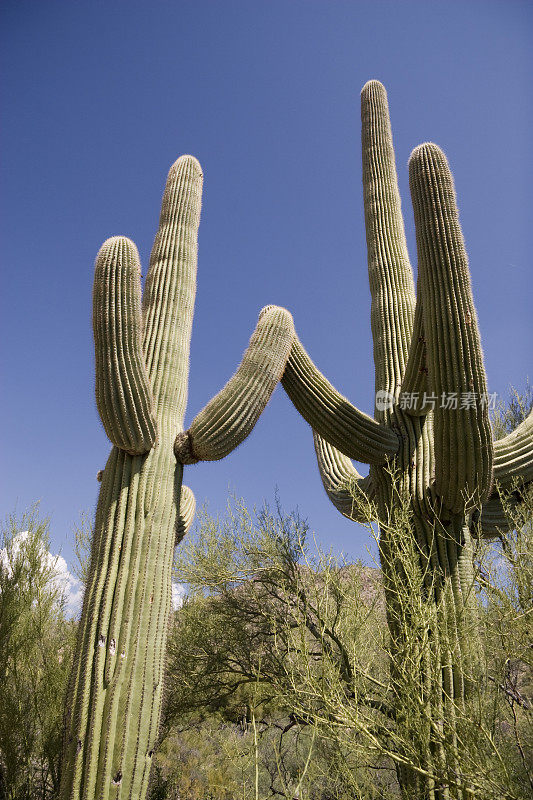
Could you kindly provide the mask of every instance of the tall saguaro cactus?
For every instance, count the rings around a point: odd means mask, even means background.
[[[195,158],[183,155],[172,167],[167,178],[160,219],[141,305],[140,268],[137,250],[131,241],[120,236],[106,241],[98,254],[95,269],[93,318],[96,356],[96,400],[102,422],[113,447],[103,474],[97,510],[90,566],[66,708],[61,790],[61,799],[106,800],[110,798],[141,800],[145,797],[161,709],[164,657],[171,600],[171,566],[174,546],[189,528],[194,512],[194,496],[182,483],[183,463],[224,458],[248,435],[264,408],[285,367],[293,336],[292,318],[287,311],[272,306],[264,309],[237,373],[196,418],[187,433],[182,432],[187,396],[190,341],[196,285],[197,240],[203,175]]]
[[[374,347],[376,404],[374,420],[358,410],[326,381],[296,338],[281,382],[294,404],[313,429],[319,469],[329,498],[345,517],[367,522],[368,507],[374,507],[380,528],[380,554],[385,584],[392,643],[400,648],[402,632],[399,628],[397,543],[390,522],[398,497],[393,472],[410,507],[411,535],[426,584],[426,599],[436,608],[430,636],[441,688],[427,703],[434,703],[426,753],[421,753],[419,770],[398,769],[405,797],[436,799],[471,797],[468,786],[462,781],[455,715],[463,714],[469,680],[475,673],[472,635],[473,607],[473,538],[480,535],[491,537],[508,525],[500,499],[500,489],[515,492],[514,501],[520,501],[516,486],[533,480],[533,415],[502,441],[493,442],[489,420],[487,385],[465,249],[457,209],[453,181],[445,156],[435,144],[424,144],[413,150],[409,165],[418,254],[418,276],[416,293],[405,240],[386,93],[380,82],[371,81],[361,90],[364,203],[371,299],[371,324]],[[361,478],[350,459],[370,464],[369,476]]]

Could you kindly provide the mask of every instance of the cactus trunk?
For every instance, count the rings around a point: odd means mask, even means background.
[[[90,576],[80,628],[75,669],[69,697],[68,743],[64,772],[74,776],[67,797],[142,797],[147,784],[152,756],[156,742],[163,686],[163,660],[171,602],[171,564],[175,540],[177,505],[183,471],[172,456],[173,432],[160,426],[159,445],[146,456],[133,456],[113,448],[104,472],[97,513]]]
[[[399,746],[397,772],[403,797],[430,800],[467,800],[470,787],[462,780],[459,738],[461,726],[467,713],[469,690],[473,681],[479,679],[479,662],[476,605],[474,585],[472,523],[470,515],[445,513],[421,516],[405,487],[413,484],[413,465],[424,457],[417,446],[413,452],[406,447],[405,454],[400,453],[397,459],[408,464],[403,473],[397,468],[392,479],[389,471],[382,467],[371,467],[371,473],[381,518],[388,521],[380,527],[379,552],[384,584],[391,656],[391,679],[397,723],[402,732],[401,739],[409,745],[404,751]],[[406,516],[394,511],[398,491],[404,494]],[[394,415],[406,433],[412,421],[408,418],[399,419],[401,412]],[[440,785],[434,776],[446,776],[446,785]]]

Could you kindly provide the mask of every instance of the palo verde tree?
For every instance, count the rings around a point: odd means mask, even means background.
[[[403,600],[410,592],[410,578],[403,568],[402,544],[395,540],[395,513],[404,513],[406,496],[412,545],[417,553],[429,622],[417,635],[421,640],[418,678],[422,685],[427,728],[420,733],[420,760],[417,766],[398,755],[399,777],[405,796],[438,800],[471,797],[475,787],[462,775],[459,719],[465,717],[470,683],[477,678],[473,552],[475,536],[493,537],[510,525],[500,493],[519,504],[521,487],[533,479],[533,418],[531,414],[514,432],[494,442],[489,419],[487,383],[464,243],[457,210],[453,179],[444,153],[433,143],[422,144],[413,151],[409,165],[418,254],[418,275],[416,292],[406,244],[385,88],[377,81],[369,81],[362,90],[363,181],[374,350],[376,403],[374,419],[364,414],[336,391],[316,368],[296,336],[281,383],[294,404],[314,430],[315,447],[322,479],[329,497],[342,514],[357,521],[368,521],[369,510],[380,525],[380,554],[393,652],[401,656],[411,635],[409,606]],[[397,687],[396,718],[404,714],[400,676],[392,667],[392,679]],[[350,459],[370,464],[369,476],[361,478]]]
[[[164,658],[171,601],[171,574],[174,545],[187,531],[194,513],[194,496],[182,483],[183,461],[218,460],[232,451],[251,431],[283,372],[292,341],[292,319],[286,310],[270,307],[262,313],[240,367],[222,391],[201,411],[186,434],[182,433],[187,393],[190,341],[196,282],[197,243],[203,175],[199,163],[191,156],[181,156],[170,169],[142,301],[139,258],[135,245],[124,236],[106,240],[96,259],[93,321],[96,357],[96,400],[102,422],[113,447],[101,479],[87,582],[65,712],[65,728],[60,797],[64,799],[125,798],[140,800],[145,796],[158,729],[162,699]]]
[[[58,793],[62,732],[62,701],[68,677],[76,630],[75,622],[68,618],[66,589],[59,559],[50,554],[49,520],[40,516],[38,504],[34,503],[23,515],[10,514],[0,526],[0,799],[5,800],[51,800]]]

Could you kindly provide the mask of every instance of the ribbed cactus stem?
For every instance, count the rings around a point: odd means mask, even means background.
[[[467,258],[458,217],[453,180],[445,156],[435,144],[424,144],[414,150],[410,160],[410,184],[414,207],[419,267],[419,295],[422,306],[425,336],[427,344],[428,385],[436,398],[435,413],[436,492],[453,513],[476,506],[487,500],[491,490],[493,450],[488,408],[488,392],[476,314],[471,289]],[[449,397],[457,399],[450,406]],[[472,401],[463,403],[466,396]]]
[[[62,790],[62,798],[141,798],[145,792],[158,729],[163,683],[163,660],[171,601],[170,582],[182,472],[173,455],[173,442],[185,410],[188,355],[195,288],[197,231],[199,222],[202,174],[196,159],[182,156],[171,169],[165,191],[159,231],[153,249],[144,301],[144,356],[154,400],[153,404],[159,439],[146,456],[133,457],[121,449],[113,448],[104,472],[96,520],[90,572],[85,595],[67,711]],[[108,299],[95,296],[95,319],[107,304],[117,306],[125,293],[120,283],[107,282]],[[128,253],[134,253],[132,246],[116,240]],[[115,348],[123,347],[124,338],[116,337]],[[104,349],[102,363],[109,357]]]
[[[494,479],[501,488],[513,488],[517,482],[526,483],[533,480],[533,410],[524,421],[510,434],[494,443]]]
[[[291,351],[282,380],[282,385],[296,408],[316,432],[344,454],[356,460],[374,464],[382,464],[398,451],[399,443],[396,434],[389,428],[380,425],[374,420],[356,408],[332,386],[316,367],[295,335]]]
[[[147,453],[154,444],[156,439],[156,423],[153,411],[153,396],[142,351],[141,270],[138,253],[134,243],[124,237],[114,237],[104,243],[96,259],[93,296],[93,325],[95,346],[96,398],[98,410],[108,437],[116,446],[133,455]]]
[[[197,236],[200,216],[203,173],[197,160],[191,156],[181,156],[170,169],[163,199],[158,231],[153,245],[143,297],[144,325],[144,354],[153,389],[157,413],[162,414],[167,418],[170,437],[182,428],[188,393],[189,353],[196,290]]]
[[[520,513],[524,499],[533,480],[533,411],[516,429],[506,436],[494,442],[494,489],[489,499],[483,506],[478,528],[479,535],[487,539],[500,538],[514,529],[516,523],[516,515]]]
[[[372,506],[375,496],[371,476],[362,477],[354,467],[350,459],[341,453],[315,432],[313,432],[317,462],[323,485],[326,492],[331,501],[342,514],[349,519],[366,523],[372,517]]]
[[[178,544],[188,532],[193,522],[196,508],[196,500],[194,494],[190,488],[182,484],[181,488],[178,518],[176,529],[176,544]]]
[[[375,383],[376,392],[385,391],[395,397],[401,382],[408,357],[416,301],[412,272],[407,249],[396,170],[394,149],[385,88],[377,81],[369,81],[363,88],[361,96],[363,183],[369,278],[371,297],[371,326],[374,345]],[[376,406],[375,418],[379,421],[389,418],[386,411]]]
[[[502,499],[497,490],[483,506],[477,530],[479,536],[488,540],[495,539],[500,539],[505,534],[514,529],[516,522],[516,514],[519,509],[520,503],[520,496],[515,494],[511,494]]]
[[[427,347],[426,338],[424,332],[422,304],[420,298],[416,308],[409,356],[401,386],[401,393],[409,407],[409,414],[413,416],[423,416],[432,408],[428,405],[427,398],[430,394],[428,384]]]

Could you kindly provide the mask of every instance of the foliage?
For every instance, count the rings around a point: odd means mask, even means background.
[[[0,796],[9,800],[48,800],[58,788],[62,729],[62,706],[75,634],[75,622],[66,619],[64,590],[57,580],[57,567],[49,552],[49,520],[39,518],[38,505],[34,506],[19,518],[14,514],[7,519],[2,529],[0,545],[0,703]]]
[[[421,658],[420,635],[408,636],[410,630],[428,629],[431,622],[416,552],[408,550],[412,537],[401,537],[400,518],[394,519],[399,560],[411,591],[402,597],[403,649],[389,647],[380,572],[361,565],[351,565],[315,548],[304,521],[279,509],[252,514],[238,501],[223,519],[213,519],[203,509],[197,533],[177,551],[176,577],[189,585],[189,593],[172,623],[167,674],[167,699],[162,737],[152,776],[151,800],[297,797],[321,800],[328,798],[399,798],[399,753],[420,769],[419,753],[428,735],[428,722],[416,676]],[[53,563],[42,557],[48,550],[48,525],[34,509],[20,520],[11,517],[4,531],[0,602],[0,646],[2,650],[0,697],[0,748],[4,797],[14,800],[51,797],[57,784],[62,699],[75,625],[65,619]],[[528,798],[531,784],[533,666],[531,656],[531,599],[533,595],[532,497],[527,497],[504,548],[498,543],[479,544],[477,569],[483,678],[468,707],[468,715],[457,719],[466,772],[471,774],[473,798]],[[30,532],[22,541],[15,535],[23,528]],[[402,680],[390,680],[395,668]],[[85,552],[80,538],[81,561]]]
[[[505,553],[494,544],[479,545],[476,584],[479,595],[476,625],[479,682],[473,686],[466,709],[454,705],[453,729],[459,740],[449,735],[448,721],[443,714],[436,731],[434,711],[440,684],[436,676],[432,687],[421,687],[418,679],[423,665],[426,676],[440,669],[440,658],[432,650],[431,629],[441,609],[428,599],[427,583],[412,539],[407,501],[390,521],[394,528],[395,556],[401,577],[397,585],[399,618],[391,628],[401,633],[391,644],[379,571],[348,564],[311,547],[306,524],[295,515],[284,516],[280,509],[251,514],[237,501],[224,519],[213,519],[203,510],[197,532],[177,551],[176,578],[189,584],[189,593],[170,634],[163,750],[155,757],[160,797],[256,797],[264,798],[297,796],[322,800],[327,797],[398,798],[401,794],[398,773],[406,767],[422,772],[428,766],[423,751],[440,739],[444,748],[461,747],[463,774],[450,778],[443,762],[434,759],[431,780],[436,785],[460,781],[479,800],[528,797],[530,789],[531,729],[531,576],[532,570],[531,513],[517,521],[516,530]]]
[[[471,588],[472,597],[465,604],[463,625],[475,656],[457,677],[466,687],[467,704],[440,701],[440,715],[435,715],[441,687],[439,654],[435,652],[432,631],[447,610],[441,597],[435,606],[430,599],[432,586],[422,568],[423,560],[410,535],[409,513],[402,514],[402,503],[399,497],[391,523],[390,541],[394,544],[394,568],[397,618],[389,621],[389,630],[398,632],[394,646],[388,648],[391,678],[389,700],[394,712],[394,722],[388,742],[392,758],[399,764],[398,755],[406,759],[406,766],[420,772],[427,769],[428,760],[421,756],[425,747],[438,756],[438,744],[443,745],[444,757],[431,760],[431,779],[434,786],[466,788],[470,797],[482,800],[494,800],[529,797],[533,786],[532,694],[533,676],[531,653],[531,615],[533,599],[533,493],[528,489],[520,505],[509,505],[506,510],[515,527],[498,541],[476,543],[476,567]],[[447,765],[453,760],[454,750],[459,752],[461,772],[451,776]],[[441,637],[442,646],[453,652],[453,633],[443,625],[446,636]],[[429,677],[427,688],[417,678],[422,674]],[[387,741],[380,737],[380,748]]]
[[[217,715],[224,725],[243,731],[244,746],[252,747],[254,722],[258,745],[260,797],[284,793],[300,787],[320,798],[319,786],[331,796],[353,796],[353,742],[347,747],[326,736],[319,736],[315,721],[321,700],[304,697],[310,674],[325,687],[337,675],[347,701],[367,702],[370,715],[379,678],[386,667],[379,644],[385,634],[383,599],[378,571],[342,562],[309,546],[307,526],[297,515],[284,516],[280,509],[250,514],[241,502],[236,502],[221,521],[201,511],[198,534],[178,548],[176,578],[189,584],[189,595],[177,615],[170,638],[167,677],[168,692],[164,722],[165,732],[184,729],[208,723]],[[382,783],[382,764],[370,779],[371,767],[356,778],[358,786]],[[251,792],[255,779],[254,765],[250,761],[239,791]]]
[[[491,422],[494,439],[498,440],[515,430],[522,421],[525,420],[533,408],[533,388],[528,380],[522,392],[513,387],[510,388],[509,397],[507,401],[501,400],[492,413]]]
[[[487,679],[489,683],[489,696],[494,705],[492,734],[498,743],[503,759],[514,779],[517,795],[526,797],[533,789],[533,652],[532,648],[533,616],[533,490],[530,486],[523,494],[520,506],[508,508],[507,513],[514,521],[514,527],[498,542],[486,545],[480,551],[480,593],[483,603],[484,641],[487,663]]]
[[[86,511],[81,511],[78,523],[73,527],[74,541],[73,547],[76,558],[73,567],[73,572],[79,580],[84,588],[86,587],[89,575],[91,542],[94,534],[94,526],[92,517],[90,513]]]

